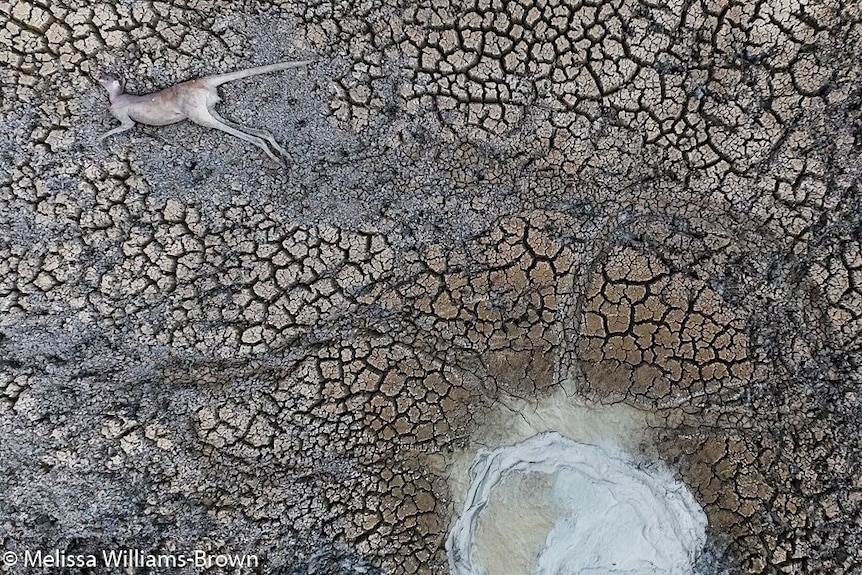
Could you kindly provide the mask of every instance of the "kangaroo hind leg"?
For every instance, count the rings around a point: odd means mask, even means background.
[[[274,154],[265,140],[257,136],[245,132],[239,129],[233,127],[221,121],[212,115],[208,109],[196,110],[188,116],[191,121],[203,126],[219,130],[248,142],[263,150],[271,159],[280,165],[284,166],[285,162]]]
[[[280,154],[286,157],[289,155],[286,150],[280,146],[273,136],[267,131],[235,123],[222,117],[213,109],[209,107],[208,111],[212,117],[226,125],[233,128],[258,137],[267,141],[270,146]]]

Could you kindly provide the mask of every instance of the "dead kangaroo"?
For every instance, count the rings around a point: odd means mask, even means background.
[[[260,148],[276,162],[284,166],[284,161],[275,154],[273,150],[284,156],[288,153],[276,142],[272,135],[265,131],[239,125],[224,119],[215,111],[214,106],[221,101],[216,88],[225,83],[256,75],[299,67],[309,64],[311,60],[282,62],[223,74],[218,74],[183,82],[156,92],[144,95],[133,95],[124,93],[124,82],[111,74],[101,73],[98,80],[107,91],[111,105],[110,110],[113,116],[121,122],[120,126],[110,130],[99,137],[99,142],[115,134],[129,130],[137,123],[156,126],[168,125],[187,119],[206,127],[218,129],[251,143]]]

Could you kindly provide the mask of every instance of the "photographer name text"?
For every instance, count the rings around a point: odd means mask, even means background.
[[[259,566],[259,558],[253,554],[215,554],[202,550],[196,550],[185,553],[173,553],[155,554],[136,549],[104,550],[97,554],[76,554],[54,549],[56,550],[26,550],[17,554],[6,552],[3,557],[3,561],[8,567],[20,562],[24,567],[45,568],[57,567],[64,568],[74,568],[102,566],[120,568],[144,567],[179,568],[189,567],[200,568],[225,567],[242,568],[246,567],[253,568]]]

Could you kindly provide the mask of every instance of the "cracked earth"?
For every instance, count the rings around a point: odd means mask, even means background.
[[[706,573],[860,573],[862,562],[862,6],[850,0],[640,2],[484,1],[206,1],[95,3],[73,0],[0,1],[0,479],[0,545],[5,549],[49,548],[71,553],[130,547],[158,552],[197,548],[262,554],[266,573],[448,574],[443,544],[457,498],[442,470],[454,451],[467,448],[505,398],[539,402],[575,381],[577,402],[634,409],[649,421],[644,447],[675,470],[709,517]],[[220,113],[238,123],[268,129],[292,156],[282,169],[244,141],[187,122],[160,128],[141,126],[96,145],[96,137],[116,125],[95,75],[103,69],[124,75],[129,93],[145,94],[187,79],[288,59],[315,59],[310,66],[223,85]]]

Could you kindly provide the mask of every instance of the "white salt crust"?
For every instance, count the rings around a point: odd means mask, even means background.
[[[580,573],[689,575],[705,543],[706,515],[683,484],[662,464],[643,465],[613,445],[598,446],[575,442],[555,432],[543,432],[512,445],[479,451],[472,469],[472,478],[460,513],[447,539],[446,547],[451,575],[571,575]]]

